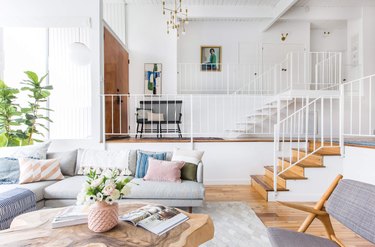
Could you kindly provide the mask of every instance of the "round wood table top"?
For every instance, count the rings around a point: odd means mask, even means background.
[[[51,225],[52,219],[64,208],[56,208],[52,209],[44,209],[24,214],[19,216],[14,219],[9,229],[0,232],[0,246],[11,246],[79,246],[92,247],[127,246],[131,247],[156,246],[169,246],[173,247],[192,246],[197,246],[213,238],[214,234],[214,226],[212,220],[208,215],[200,214],[190,214],[181,210],[180,211],[189,216],[189,220],[179,225],[161,236],[156,235],[140,227],[135,227],[130,223],[119,221],[118,225],[110,231],[103,233],[96,233],[89,230],[86,224],[52,229]],[[129,212],[145,205],[142,203],[119,203],[119,215]]]

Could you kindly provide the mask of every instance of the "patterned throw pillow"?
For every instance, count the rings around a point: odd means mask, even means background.
[[[65,179],[61,172],[60,167],[60,162],[56,159],[42,160],[28,159],[24,158],[20,158],[19,161],[20,170],[20,174],[19,183],[22,184],[40,181],[51,180],[60,180]]]
[[[20,175],[19,168],[19,163],[18,159],[10,158],[0,158],[0,184],[13,184],[18,183],[19,175]]]
[[[139,151],[137,155],[137,162],[135,178],[142,178],[146,175],[148,168],[148,163],[149,157],[159,160],[165,160],[166,158],[166,153],[146,153]]]
[[[76,175],[86,175],[89,170],[95,170],[97,174],[101,174],[103,172],[108,171],[106,170],[116,171],[122,176],[128,176],[132,175],[132,174],[128,167],[129,165],[129,150],[113,150],[113,151],[89,149],[79,149],[78,152],[77,162],[76,169]]]

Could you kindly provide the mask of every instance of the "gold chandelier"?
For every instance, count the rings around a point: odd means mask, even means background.
[[[172,30],[176,30],[177,38],[181,37],[180,36],[180,33],[185,34],[185,27],[188,23],[188,9],[183,10],[182,5],[182,0],[174,0],[174,4],[173,8],[166,7],[166,2],[167,1],[163,0],[162,4],[163,6],[163,15],[167,15],[165,14],[169,12],[169,17],[167,21],[167,34],[169,34],[171,29]]]

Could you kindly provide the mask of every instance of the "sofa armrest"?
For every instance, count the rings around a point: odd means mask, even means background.
[[[203,183],[203,165],[202,161],[200,161],[197,166],[198,166],[197,169],[197,182],[202,183]]]

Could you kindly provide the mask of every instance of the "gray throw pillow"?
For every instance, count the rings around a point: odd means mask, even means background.
[[[18,183],[19,177],[20,176],[19,163],[18,159],[10,158],[0,158],[0,184],[13,184]]]
[[[60,163],[60,168],[63,175],[70,176],[74,176],[75,172],[76,163],[77,159],[77,150],[72,150],[74,151],[57,152],[47,153],[47,159],[57,159]]]

